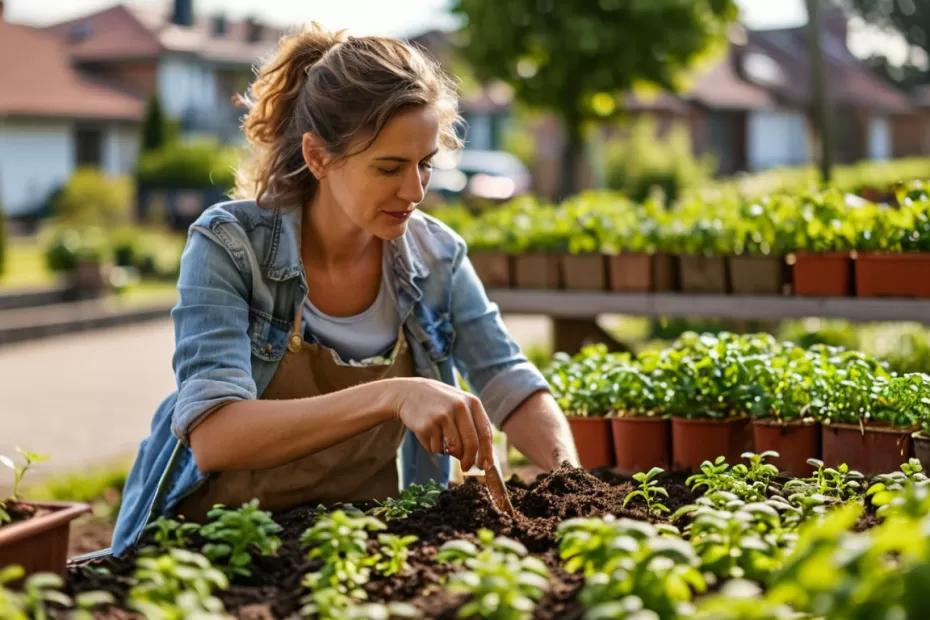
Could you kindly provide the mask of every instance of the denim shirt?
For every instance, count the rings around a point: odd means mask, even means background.
[[[261,398],[284,354],[294,317],[309,291],[300,251],[302,208],[259,208],[253,200],[237,200],[211,206],[191,225],[181,260],[178,282],[179,301],[172,310],[176,343],[173,361],[177,390],[161,403],[154,415],[149,436],[143,440],[126,483],[110,551],[118,556],[138,540],[145,525],[161,514],[170,514],[179,501],[207,479],[197,466],[188,442],[191,429],[209,412],[230,401]],[[419,212],[412,215],[404,235],[385,244],[391,266],[398,309],[413,357],[417,375],[455,385],[457,369],[481,400],[492,422],[499,428],[511,412],[532,393],[548,388],[544,378],[529,362],[506,331],[496,305],[490,302],[468,259],[464,241],[444,224]],[[401,485],[434,480],[446,486],[450,475],[450,457],[428,453],[408,430],[401,446]]]

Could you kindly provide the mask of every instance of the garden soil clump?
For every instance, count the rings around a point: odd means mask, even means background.
[[[447,593],[441,586],[452,568],[434,561],[439,547],[449,540],[464,538],[474,540],[479,529],[484,528],[519,541],[546,563],[551,572],[550,589],[536,609],[536,617],[545,619],[580,616],[581,609],[575,598],[584,578],[565,573],[559,560],[555,533],[560,522],[573,517],[593,517],[607,514],[649,521],[666,520],[649,515],[636,500],[623,509],[623,499],[635,486],[630,479],[603,471],[593,474],[567,465],[526,482],[514,477],[507,484],[517,513],[515,517],[504,515],[495,509],[484,486],[474,478],[452,487],[440,496],[436,506],[416,511],[406,518],[388,522],[388,532],[417,535],[418,541],[411,548],[408,571],[388,578],[373,575],[366,587],[371,602],[407,601],[417,606],[425,618],[454,618],[456,610],[464,601],[463,595]],[[303,575],[318,569],[320,560],[307,560],[299,545],[300,536],[324,508],[306,505],[275,514],[274,518],[282,527],[282,545],[276,557],[254,557],[251,581],[239,581],[227,590],[216,593],[231,614],[240,618],[285,618],[298,611],[304,591],[300,584]],[[123,559],[107,558],[69,569],[70,593],[96,589],[109,590],[120,600],[124,599],[131,584],[135,558],[128,554]],[[672,511],[692,501],[692,495],[677,476],[670,476],[660,481],[670,492],[667,504]],[[110,575],[102,574],[99,568],[106,568]],[[196,549],[201,541],[195,540],[192,547]],[[362,510],[371,507],[357,504]]]

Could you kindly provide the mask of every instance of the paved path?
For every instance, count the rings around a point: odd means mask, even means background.
[[[96,330],[4,346],[0,350],[0,454],[14,455],[16,445],[51,456],[50,460],[38,466],[32,479],[80,470],[94,464],[134,455],[139,442],[147,435],[151,418],[159,403],[175,389],[171,360],[174,347],[173,327],[170,318],[129,326]],[[513,335],[523,347],[549,342],[548,319],[541,317],[513,316],[505,319]],[[10,484],[8,473],[3,467],[0,473],[0,497],[9,491]]]

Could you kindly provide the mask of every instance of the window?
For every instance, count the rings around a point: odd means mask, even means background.
[[[90,166],[95,167],[101,167],[102,163],[102,130],[99,128],[77,128],[75,132],[75,163],[76,167]]]

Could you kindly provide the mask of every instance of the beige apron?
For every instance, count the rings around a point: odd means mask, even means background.
[[[211,474],[203,484],[180,502],[177,512],[190,520],[203,521],[214,504],[237,507],[255,497],[265,510],[277,510],[313,502],[347,502],[396,496],[399,492],[396,456],[406,428],[399,419],[381,424],[330,447],[276,467],[257,470],[227,471]],[[367,382],[396,377],[415,376],[413,361],[402,327],[389,360],[384,364],[353,366],[338,362],[335,351],[319,344],[305,342],[302,337],[301,312],[298,308],[288,348],[261,399],[297,399],[326,394]]]

